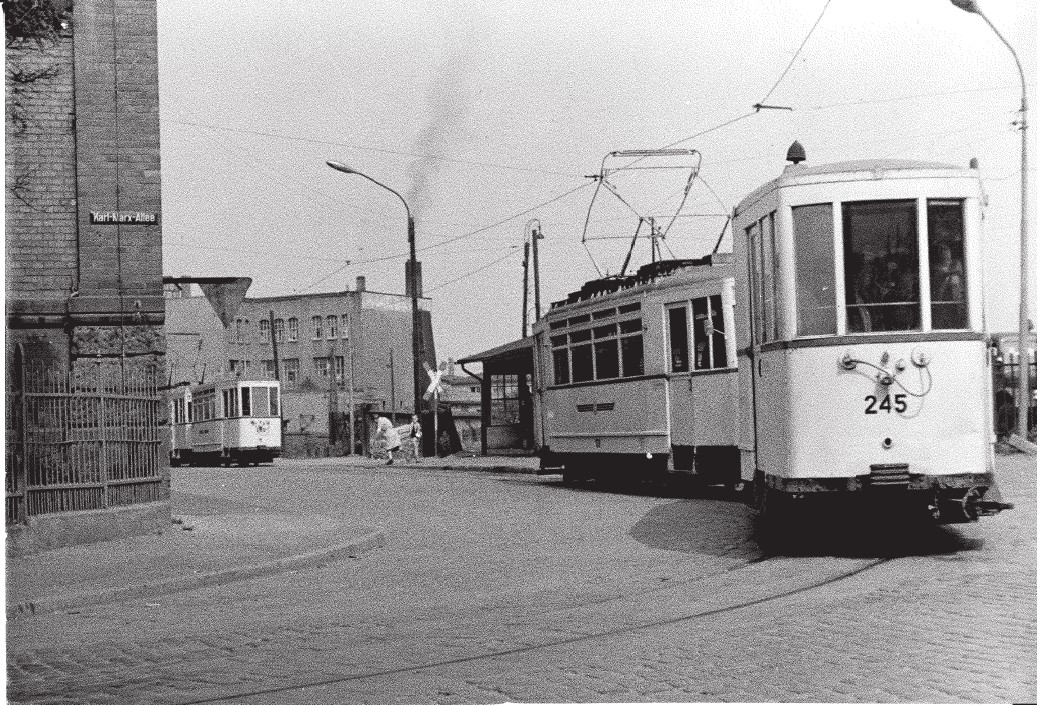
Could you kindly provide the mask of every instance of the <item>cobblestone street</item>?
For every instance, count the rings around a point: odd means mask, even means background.
[[[851,551],[834,550],[840,539],[791,556],[763,556],[751,536],[750,510],[725,496],[568,490],[551,477],[389,468],[346,469],[334,461],[283,461],[272,468],[174,471],[176,493],[258,502],[284,513],[344,515],[385,528],[385,548],[306,570],[164,596],[8,621],[9,696],[13,702],[470,703],[513,701],[760,701],[935,702],[1036,701],[1036,561],[1035,460],[1022,456],[998,457],[1000,487],[1016,509],[974,524],[927,530],[904,542],[888,533]]]

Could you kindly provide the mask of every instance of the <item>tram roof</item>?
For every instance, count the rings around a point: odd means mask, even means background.
[[[662,260],[642,266],[635,274],[622,277],[609,277],[588,281],[578,291],[572,292],[565,299],[551,303],[550,312],[561,307],[594,299],[620,291],[647,284],[683,271],[731,265],[734,259],[731,252],[710,254],[696,259],[676,259]]]
[[[765,194],[780,186],[811,181],[816,177],[824,177],[837,174],[871,173],[876,179],[885,176],[890,172],[907,171],[930,172],[959,172],[965,175],[975,170],[970,168],[946,163],[917,160],[883,158],[877,159],[853,160],[812,166],[801,164],[789,164],[778,177],[762,185],[742,199],[736,209],[738,213],[744,211],[746,206],[758,200]]]

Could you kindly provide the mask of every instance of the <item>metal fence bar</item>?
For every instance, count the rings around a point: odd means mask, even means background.
[[[118,365],[97,362],[94,369],[75,369],[69,372],[22,368],[21,378],[7,390],[7,461],[5,521],[8,525],[18,523],[32,515],[109,507],[158,500],[163,493],[160,452],[163,444],[159,423],[164,402],[157,369],[124,369]]]

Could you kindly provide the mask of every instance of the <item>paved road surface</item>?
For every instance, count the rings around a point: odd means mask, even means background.
[[[1017,456],[1000,458],[1002,488],[1017,509],[972,525],[926,530],[881,516],[871,533],[849,523],[830,526],[828,540],[814,543],[800,555],[765,557],[750,535],[751,518],[747,508],[722,495],[678,496],[567,489],[554,478],[385,468],[347,470],[335,464],[283,462],[272,468],[228,470],[175,469],[174,490],[222,498],[249,497],[281,512],[354,516],[387,532],[387,548],[318,568],[225,586],[11,622],[8,626],[9,697],[15,702],[462,703],[517,701],[766,701],[935,702],[1036,701],[1036,461]]]

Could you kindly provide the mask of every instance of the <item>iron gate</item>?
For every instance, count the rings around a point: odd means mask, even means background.
[[[161,454],[167,404],[160,388],[161,375],[158,367],[130,367],[98,362],[67,372],[22,367],[7,391],[7,423],[6,524],[23,523],[28,516],[105,508],[161,500],[166,495]]]

